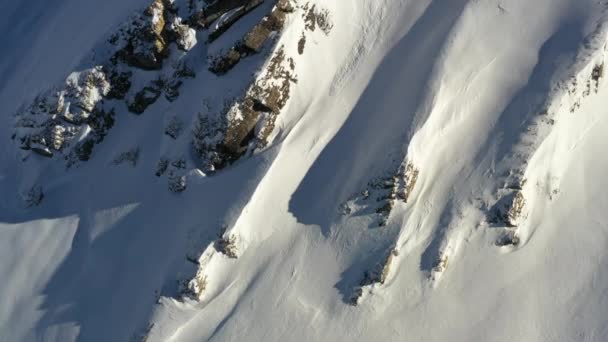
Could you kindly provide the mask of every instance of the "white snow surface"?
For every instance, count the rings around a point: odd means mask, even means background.
[[[177,102],[158,101],[143,116],[117,112],[116,126],[96,149],[93,159],[72,170],[37,155],[24,159],[10,139],[14,113],[41,92],[90,66],[94,49],[118,25],[148,1],[32,0],[0,3],[3,53],[0,61],[0,297],[0,341],[516,341],[608,341],[608,181],[608,87],[604,78],[592,85],[593,69],[606,61],[608,37],[608,4],[594,0],[401,0],[309,1],[329,11],[335,27],[327,37],[318,30],[308,35],[305,53],[295,54],[304,23],[299,16],[291,16],[278,40],[294,56],[298,81],[287,106],[280,115],[269,147],[210,177],[194,170],[185,193],[170,194],[165,182],[153,175],[159,155],[187,153],[188,142],[171,147],[162,133],[168,118],[197,112],[204,100],[243,75],[247,61],[222,78],[209,74],[201,60],[195,80],[186,81]],[[397,203],[385,227],[376,226],[372,213],[340,215],[340,205],[365,189],[367,183],[406,159],[419,169],[419,176],[407,203]],[[518,224],[519,245],[498,247],[495,243],[506,228],[488,221],[487,215],[513,174],[521,172],[524,179],[525,212]],[[385,283],[367,286],[357,307],[347,303],[365,271],[377,265],[392,247],[398,251]],[[203,254],[202,270],[209,281],[199,300],[178,298],[175,284],[193,277],[198,269],[185,258],[190,253]],[[229,258],[211,247],[225,225],[224,236],[237,238],[238,259]],[[116,154],[137,146],[140,160],[134,168],[112,166]],[[41,206],[26,208],[20,197],[36,183],[45,189]],[[440,273],[433,267],[437,257],[447,257],[447,267]],[[191,53],[203,50],[201,37]]]

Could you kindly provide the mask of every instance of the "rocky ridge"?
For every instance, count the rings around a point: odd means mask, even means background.
[[[184,140],[190,140],[191,144],[180,149],[191,148],[196,158],[189,158],[189,151],[160,157],[155,173],[160,177],[166,176],[171,190],[177,192],[185,190],[190,170],[198,168],[204,173],[209,174],[224,168],[248,153],[252,153],[265,147],[275,127],[275,120],[289,101],[291,89],[297,82],[295,62],[284,45],[275,46],[288,16],[299,12],[306,13],[308,31],[322,25],[310,24],[319,14],[321,22],[329,22],[329,14],[289,0],[268,1],[258,0],[221,0],[212,2],[199,0],[156,0],[141,12],[134,15],[111,36],[104,45],[104,51],[91,68],[75,72],[67,78],[66,83],[40,95],[16,114],[13,138],[20,149],[51,159],[63,159],[68,169],[92,158],[96,145],[102,142],[115,123],[125,114],[123,108],[136,115],[142,115],[163,97],[170,104],[180,98],[180,89],[186,81],[195,78],[200,71],[192,66],[206,62],[189,53],[199,44],[213,44],[241,20],[265,4],[270,11],[242,37],[236,39],[227,53],[207,56],[207,69],[220,77],[232,69],[244,58],[255,55],[268,61],[259,65],[261,69],[252,81],[247,75],[233,89],[245,89],[242,95],[225,97],[208,106],[204,97],[202,109],[196,114],[188,130],[188,118],[175,117],[167,125],[165,133],[179,145]],[[329,34],[327,23],[324,30]],[[28,152],[22,157],[30,158]]]

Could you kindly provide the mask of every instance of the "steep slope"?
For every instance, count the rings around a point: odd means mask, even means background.
[[[608,37],[607,5],[593,1],[567,0],[456,1],[360,0],[357,4],[311,0],[137,1],[126,4],[63,0],[51,12],[43,2],[1,5],[2,13],[25,18],[4,40],[11,50],[0,62],[3,123],[0,137],[4,142],[0,162],[0,277],[7,280],[0,287],[0,340],[91,341],[311,340],[603,341],[608,338],[606,327],[608,278],[601,272],[606,264],[607,209],[604,146],[606,87],[604,78]],[[100,13],[93,21],[85,20],[87,13]],[[39,56],[51,52],[43,65]]]

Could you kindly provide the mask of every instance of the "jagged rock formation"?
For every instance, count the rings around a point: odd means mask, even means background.
[[[350,199],[339,207],[341,214],[346,215],[351,214],[357,211],[365,210],[365,208],[371,208],[379,216],[379,226],[386,226],[390,213],[398,202],[404,203],[408,203],[411,194],[417,182],[419,172],[410,161],[406,161],[397,167],[397,170],[386,176],[376,178],[369,182],[365,190]],[[358,209],[354,209],[350,207],[358,207]]]
[[[438,273],[445,271],[446,267],[447,269],[449,259],[448,255],[444,253],[440,253],[440,255],[434,263],[432,271]]]
[[[98,142],[102,140],[114,123],[114,112],[103,108],[103,99],[110,91],[111,87],[102,68],[97,67],[80,73],[73,73],[67,80],[64,87],[47,93],[38,97],[34,103],[17,114],[14,138],[23,150],[30,150],[51,158],[56,153],[61,154],[72,146],[75,139],[79,138],[81,142],[75,145],[83,144],[81,137],[85,130],[85,126],[90,128],[87,141]]]
[[[195,77],[195,73],[190,69],[188,65],[182,63],[175,66],[172,73],[168,76],[161,74],[156,79],[152,80],[145,86],[131,97],[127,99],[127,104],[129,111],[135,114],[142,114],[164,94],[165,99],[170,102],[175,101],[179,96],[180,87],[182,86],[183,80],[193,78]]]
[[[208,36],[209,41],[211,42],[216,39],[229,29],[234,24],[245,15],[263,3],[263,0],[239,0],[235,1],[218,1],[207,7],[205,11],[204,10],[205,17],[196,22],[200,25],[206,28],[216,18],[218,19]]]
[[[134,95],[133,99],[129,100],[128,107],[129,111],[136,114],[141,114],[151,105],[155,103],[162,94],[162,90],[164,86],[164,82],[161,78],[157,80],[153,81],[151,85],[145,87]]]
[[[229,258],[236,259],[238,256],[237,237],[234,235],[230,235],[227,237],[222,238],[216,241],[215,246],[218,251],[223,254],[229,257]]]
[[[265,147],[274,128],[276,119],[289,100],[292,86],[297,83],[294,59],[288,56],[284,46],[280,46],[275,51],[262,72],[248,89],[243,97],[232,104],[225,105],[218,117],[212,118],[206,113],[200,117],[195,130],[193,143],[194,149],[201,159],[206,172],[212,172],[222,168],[238,159],[248,151]],[[220,75],[229,71],[243,58],[259,52],[264,44],[270,39],[272,33],[283,29],[286,15],[294,12],[296,8],[288,1],[281,0],[261,22],[253,27],[241,40],[224,55],[212,58],[210,70]]]
[[[375,269],[368,271],[364,272],[364,276],[359,285],[355,288],[352,296],[350,300],[350,304],[354,306],[358,305],[365,292],[375,285],[384,285],[389,275],[395,257],[399,255],[398,251],[395,249],[391,249],[385,258],[383,262],[377,265]]]
[[[208,279],[206,275],[200,275],[200,276],[182,284],[181,283],[181,288],[180,292],[185,296],[195,299],[198,299],[204,292],[207,286]]]
[[[522,192],[518,191],[514,195],[513,197],[505,218],[506,223],[511,226],[516,226],[522,214],[525,204],[525,200]]]
[[[108,60],[89,70],[70,76],[64,88],[41,97],[27,110],[18,114],[15,137],[23,148],[47,157],[54,157],[58,152],[70,166],[89,160],[96,144],[101,142],[115,122],[117,102],[123,100],[132,114],[143,114],[163,97],[170,103],[178,99],[183,81],[196,76],[186,61],[172,61],[170,68],[164,68],[162,63],[170,57],[172,44],[186,53],[196,45],[196,30],[209,30],[212,22],[216,26],[208,32],[210,44],[244,16],[264,2],[260,0],[217,1],[213,2],[156,0],[140,14],[134,16],[107,40],[112,52]],[[202,165],[203,172],[214,172],[232,163],[249,151],[264,148],[275,127],[275,121],[289,100],[292,86],[296,84],[295,62],[283,45],[273,50],[270,58],[257,77],[238,98],[227,98],[221,113],[215,115],[207,111],[200,114],[194,125],[192,145],[200,160],[193,163]],[[268,46],[274,33],[282,30],[287,15],[301,9],[309,31],[321,27],[328,34],[330,29],[328,11],[317,11],[315,6],[297,6],[288,0],[279,0],[268,14],[248,31],[225,56],[210,58],[210,69],[218,74],[225,73],[243,58],[252,54],[259,54],[263,46]],[[180,192],[186,189],[186,175],[193,162],[178,156],[170,158],[162,157],[155,173],[159,176],[167,175],[171,191]],[[176,141],[183,128],[174,121],[164,132]],[[156,73],[156,77],[144,76],[139,70]]]
[[[325,9],[318,8],[315,4],[311,5],[310,3],[307,3],[302,7],[303,11],[303,18],[305,22],[305,29],[309,31],[314,31],[318,28],[322,31],[327,35],[329,34],[333,27],[329,12]]]
[[[179,193],[185,191],[187,187],[186,168],[186,161],[183,159],[176,159],[167,164],[164,170],[160,173],[161,175],[167,172],[169,190],[175,193]],[[161,170],[157,170],[157,174]],[[158,165],[162,167],[162,165]]]
[[[129,23],[120,28],[118,32],[111,37],[109,41],[112,45],[116,46],[118,50],[113,58],[114,61],[121,60],[134,67],[147,70],[156,70],[162,67],[163,60],[168,57],[170,43],[175,41],[180,49],[188,51],[196,44],[196,37],[195,30],[182,22],[182,18],[176,15],[176,10],[171,0],[156,0],[140,15],[133,17]]]
[[[90,69],[74,73],[67,78],[65,85],[41,95],[30,105],[16,115],[15,133],[13,138],[18,141],[22,149],[32,151],[47,157],[58,155],[65,159],[68,166],[90,159],[94,146],[102,141],[115,122],[115,107],[112,101],[125,99],[131,89],[134,72],[121,63],[142,69],[159,69],[167,56],[170,42],[175,42],[181,49],[188,50],[196,43],[194,30],[181,23],[181,19],[174,14],[175,11],[170,2],[158,0],[153,2],[141,15],[136,16],[109,39],[109,43],[117,52],[108,60]],[[131,98],[127,99],[127,104],[130,111],[141,114],[164,93],[168,100],[173,100],[178,96],[182,78],[192,77],[193,73],[185,64],[178,64],[170,80],[166,80],[161,76],[139,91]]]
[[[245,14],[253,9],[263,2],[263,0],[216,0],[214,1],[208,1],[209,4],[194,13],[191,20],[202,28],[208,28],[215,20],[220,19],[218,23],[219,25],[224,24],[228,25],[228,23],[232,24]],[[223,21],[219,18],[229,13],[229,15]]]
[[[494,211],[494,217],[492,218],[492,222],[505,224],[509,227],[516,227],[523,213],[525,202],[524,196],[521,191],[517,190],[505,189],[499,202],[498,202]]]
[[[278,32],[282,30],[285,22],[285,18],[291,7],[278,5],[274,7],[275,8],[247,33],[239,42],[223,55],[211,57],[210,64],[210,71],[218,75],[225,74],[233,68],[245,57],[259,53],[262,48],[273,32]],[[220,29],[217,34],[211,34],[215,38],[220,35],[222,30]]]

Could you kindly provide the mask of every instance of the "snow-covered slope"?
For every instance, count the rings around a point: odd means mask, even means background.
[[[588,0],[359,0],[352,2],[309,0],[221,0],[55,1],[34,0],[0,5],[4,52],[0,61],[0,194],[0,341],[175,341],[276,340],[483,341],[608,341],[608,277],[602,272],[608,265],[608,179],[604,171],[608,169],[605,66],[608,50],[608,3]]]

